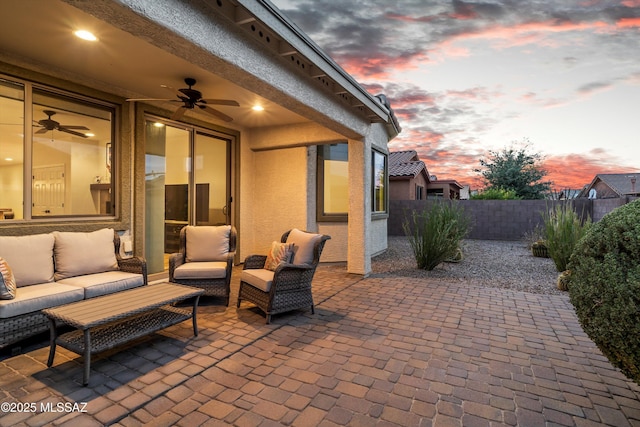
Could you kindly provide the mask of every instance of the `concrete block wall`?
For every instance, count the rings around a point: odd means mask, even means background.
[[[595,222],[599,220],[608,212],[628,202],[627,198],[619,199],[599,199],[595,200],[581,199],[570,201],[530,200],[464,200],[456,201],[464,210],[471,219],[472,227],[468,238],[488,240],[520,240],[527,233],[532,231],[538,225],[543,226],[543,213],[561,203],[571,203],[575,211],[582,217],[590,216]],[[430,209],[433,204],[439,202],[432,200],[421,201],[409,200],[391,200],[390,205],[390,212],[388,224],[388,235],[405,235],[402,225],[406,218],[409,218],[414,210],[419,212]]]

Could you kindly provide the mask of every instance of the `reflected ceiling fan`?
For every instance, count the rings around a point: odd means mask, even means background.
[[[43,134],[49,131],[53,131],[55,130],[67,133],[84,138],[88,138],[88,136],[80,132],[75,131],[78,130],[90,130],[86,126],[74,125],[63,125],[56,121],[51,118],[56,114],[56,111],[50,110],[43,110],[43,113],[48,116],[46,119],[41,119],[35,123],[43,128],[35,132],[37,134]]]
[[[235,100],[219,99],[204,99],[201,92],[192,88],[196,83],[195,78],[184,78],[187,88],[175,89],[164,84],[160,86],[170,91],[176,95],[178,99],[128,99],[128,101],[165,101],[183,103],[173,115],[171,119],[178,120],[185,114],[187,110],[195,110],[197,108],[206,113],[212,116],[227,122],[231,122],[233,118],[210,106],[212,105],[240,106]]]

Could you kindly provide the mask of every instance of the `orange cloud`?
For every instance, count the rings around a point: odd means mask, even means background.
[[[635,17],[633,18],[624,18],[620,19],[617,23],[618,28],[625,28],[640,27],[640,17]],[[640,0],[638,3],[640,4]]]

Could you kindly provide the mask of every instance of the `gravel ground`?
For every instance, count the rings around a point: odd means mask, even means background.
[[[525,242],[513,241],[463,240],[462,247],[464,257],[462,261],[455,263],[442,263],[431,271],[417,269],[415,259],[408,238],[395,236],[389,236],[387,251],[372,259],[372,277],[398,276],[422,278],[432,278],[465,281],[482,286],[495,287],[541,294],[568,294],[557,289],[556,280],[558,273],[552,260],[548,258],[533,257]]]

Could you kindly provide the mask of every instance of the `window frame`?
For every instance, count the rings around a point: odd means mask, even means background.
[[[22,173],[24,177],[22,185],[23,213],[21,218],[15,218],[11,223],[30,222],[58,222],[62,220],[80,220],[113,219],[118,217],[118,196],[117,189],[118,171],[117,152],[121,143],[117,131],[121,105],[103,100],[40,83],[0,74],[0,79],[10,84],[22,86],[24,95],[23,104],[23,115],[25,119],[22,128],[23,132],[22,145],[23,156]],[[105,147],[105,169],[109,167],[110,174],[109,187],[110,198],[109,203],[110,212],[104,213],[74,213],[58,215],[35,215],[33,208],[33,199],[34,193],[33,186],[34,162],[33,156],[35,124],[38,118],[34,117],[33,110],[36,103],[34,94],[46,97],[57,98],[72,105],[86,106],[109,113],[109,125],[110,133],[109,140],[110,148]],[[96,182],[87,183],[88,187]],[[106,159],[109,154],[111,159]]]
[[[389,214],[389,183],[388,160],[388,154],[380,150],[373,148],[372,150],[371,165],[371,209],[372,219],[381,219],[388,218]],[[377,200],[376,184],[377,180],[376,175],[378,170],[376,164],[376,156],[382,156],[384,164],[383,165],[383,197],[384,199],[382,203],[385,208],[382,210],[375,210],[378,205]]]
[[[325,196],[325,187],[324,174],[325,170],[324,165],[326,159],[325,156],[324,148],[334,145],[345,145],[347,148],[347,158],[346,162],[348,166],[348,143],[344,141],[321,145],[317,145],[317,180],[316,203],[316,222],[348,222],[348,212],[344,213],[329,213],[325,212],[324,204]]]

